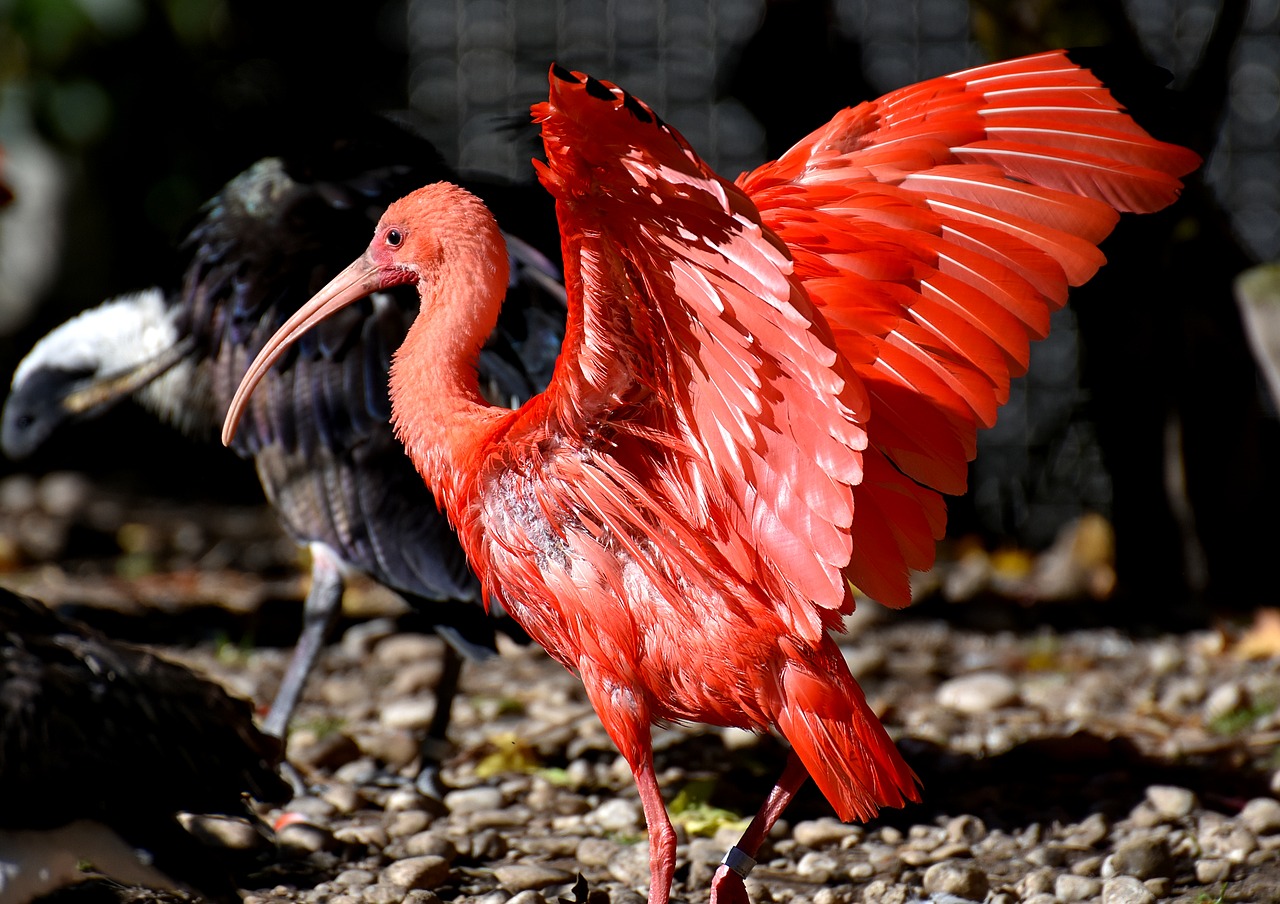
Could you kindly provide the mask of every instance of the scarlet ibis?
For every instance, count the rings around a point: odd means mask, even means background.
[[[388,202],[448,172],[432,146],[398,125],[377,118],[357,137],[310,145],[288,156],[263,159],[233,179],[207,206],[181,248],[180,276],[171,285],[115,298],[60,325],[37,343],[17,368],[4,410],[0,441],[10,457],[27,456],[66,422],[98,414],[130,395],[158,416],[197,436],[212,438],[249,360],[290,313],[343,267],[349,245],[363,240]],[[400,296],[381,294],[307,343],[272,377],[234,449],[254,462],[264,490],[294,540],[311,548],[311,582],[297,648],[264,726],[282,736],[341,602],[346,572],[361,571],[404,596],[448,641],[435,714],[423,744],[424,758],[439,757],[463,654],[474,657],[494,648],[494,626],[480,605],[479,585],[443,515],[436,505],[391,432],[387,377],[390,358],[417,310],[410,289]],[[514,405],[547,383],[559,346],[565,311],[558,267],[528,243],[511,234],[505,238],[511,263],[508,314],[481,355],[481,376],[492,400]],[[531,231],[545,206],[546,232],[555,236],[550,199],[541,190],[490,183],[478,188]]]
[[[391,394],[396,433],[443,504],[488,592],[558,661],[581,676],[589,699],[633,771],[648,825],[651,862],[650,902],[666,904],[677,847],[653,767],[650,724],[687,721],[781,733],[792,744],[787,766],[761,810],[713,877],[712,900],[746,901],[743,880],[765,835],[808,775],[845,821],[918,798],[917,780],[867,703],[830,634],[855,606],[850,584],[890,607],[909,602],[908,570],[929,568],[946,518],[941,493],[961,492],[978,427],[989,425],[1054,309],[1104,262],[1097,245],[1125,211],[1154,211],[1173,203],[1197,156],[1143,132],[1092,74],[1059,51],[939,77],[843,111],[778,159],[729,182],[716,175],[650,107],[612,84],[552,66],[549,101],[533,106],[548,157],[536,170],[557,203],[569,303],[565,342],[549,388],[514,412],[488,405],[477,388],[476,355],[497,321],[507,275],[500,231],[480,200],[450,183],[427,186],[388,207],[366,252],[308,302],[263,347],[232,402],[222,437],[229,442],[255,385],[306,330],[370,293],[403,283],[417,284],[422,308],[391,365]]]
[[[222,814],[247,818],[265,832],[244,795],[277,805],[289,800],[290,788],[276,771],[282,754],[280,741],[257,730],[250,701],[230,696],[221,686],[144,648],[114,642],[28,598],[0,589],[0,830],[0,901],[21,904],[63,885],[103,875],[125,884],[173,890],[194,889],[216,900],[239,901],[230,873],[218,867],[212,850],[195,839],[179,822],[179,813]]]

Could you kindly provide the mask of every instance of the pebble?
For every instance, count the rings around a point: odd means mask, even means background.
[[[1256,798],[1249,801],[1240,812],[1240,820],[1249,829],[1257,835],[1268,835],[1280,833],[1280,802],[1272,798]]]
[[[1102,899],[1103,904],[1155,904],[1157,898],[1139,879],[1129,876],[1121,876],[1105,880],[1103,884]]]
[[[507,904],[546,904],[546,898],[538,891],[534,889],[526,889],[515,894],[508,900]]]
[[[601,804],[591,815],[594,822],[607,832],[620,833],[634,831],[641,825],[642,819],[638,804],[629,799],[617,798],[612,798]]]
[[[837,888],[828,886],[819,889],[814,893],[813,904],[852,904],[854,897],[853,889],[846,886]],[[757,900],[752,897],[748,900]]]
[[[1071,827],[1067,835],[1067,840],[1074,845],[1083,848],[1091,848],[1103,842],[1108,835],[1109,827],[1106,817],[1100,813],[1094,813],[1081,822]]]
[[[333,777],[335,781],[355,786],[373,785],[380,778],[380,768],[370,757],[363,756],[345,763],[333,771]]]
[[[282,848],[303,853],[314,853],[335,847],[336,840],[328,829],[303,821],[295,821],[277,829],[275,834],[277,842]]]
[[[629,888],[638,888],[648,884],[650,877],[650,864],[647,844],[634,844],[620,847],[608,863],[609,874],[615,879]]]
[[[953,860],[934,864],[924,872],[923,885],[926,892],[932,895],[943,894],[952,894],[979,901],[986,897],[989,887],[989,881],[985,872],[976,864],[971,861]]]
[[[389,769],[398,770],[408,766],[420,753],[420,743],[415,730],[389,727],[382,725],[360,735],[358,742],[361,752],[372,759],[386,764]]]
[[[407,890],[401,886],[383,883],[379,883],[363,888],[361,897],[365,904],[400,904],[405,898]]]
[[[350,785],[334,783],[321,791],[320,798],[331,805],[334,813],[345,815],[353,813],[360,808],[363,800],[358,790]]]
[[[437,659],[440,655],[440,641],[433,636],[411,633],[394,633],[377,641],[373,650],[374,657],[379,665],[386,666],[398,671],[399,666],[411,665],[422,660]]]
[[[1148,653],[1148,667],[1154,675],[1164,676],[1175,672],[1185,663],[1185,656],[1179,645],[1171,641],[1156,642]]]
[[[431,824],[431,816],[422,810],[402,810],[389,813],[385,826],[388,836],[393,839],[415,835],[425,830]]]
[[[441,904],[441,899],[434,891],[423,889],[412,889],[408,891],[403,900],[403,904]]]
[[[844,839],[860,834],[861,828],[830,817],[825,817],[820,819],[802,821],[795,824],[790,835],[799,845],[811,848],[818,848],[840,844]]]
[[[1163,899],[1170,895],[1173,883],[1169,877],[1158,877],[1144,880],[1143,885],[1158,899]]]
[[[318,737],[307,730],[295,730],[290,733],[287,746],[287,755],[290,762],[319,771],[335,770],[361,757],[361,750],[354,740],[343,731],[333,731]]]
[[[457,847],[451,840],[433,831],[424,831],[411,836],[404,841],[403,848],[406,854],[410,856],[419,856],[428,855],[437,856],[451,863],[458,855]]]
[[[38,503],[45,512],[57,518],[69,518],[88,503],[92,496],[93,488],[87,479],[81,474],[74,472],[51,472],[40,480],[37,489]]]
[[[1071,873],[1078,876],[1099,876],[1101,872],[1101,868],[1103,861],[1102,856],[1087,856],[1071,864],[1070,869]]]
[[[381,881],[391,885],[399,886],[404,889],[433,889],[444,883],[450,875],[450,863],[443,856],[423,855],[398,860],[385,868],[381,875]]]
[[[606,867],[618,853],[619,845],[615,842],[604,838],[588,837],[580,840],[577,845],[575,852],[575,858],[579,864],[589,867]]]
[[[1198,804],[1195,794],[1187,789],[1174,786],[1154,785],[1147,788],[1146,793],[1146,799],[1156,813],[1167,819],[1180,819],[1189,815]]]
[[[397,700],[386,704],[381,707],[380,721],[384,726],[395,729],[418,730],[426,729],[430,725],[436,709],[434,699],[414,697]]]
[[[380,641],[392,636],[396,633],[396,622],[389,618],[377,618],[355,624],[344,633],[339,644],[339,651],[342,657],[350,661],[356,661],[364,659]],[[357,683],[362,687],[368,692],[367,684]]]
[[[1229,682],[1219,686],[1213,690],[1203,704],[1203,712],[1205,721],[1209,723],[1241,708],[1247,702],[1247,695],[1242,685],[1237,682]]]
[[[929,856],[932,861],[940,861],[948,859],[969,859],[972,855],[971,845],[955,842],[949,842],[940,845],[929,852]]]
[[[466,850],[471,858],[481,861],[496,861],[505,858],[510,850],[510,846],[503,835],[492,829],[486,829],[469,835]]]
[[[1196,880],[1207,885],[1225,881],[1229,878],[1232,868],[1232,864],[1226,860],[1216,859],[1201,859],[1196,861],[1195,868]]]
[[[441,670],[436,656],[431,659],[407,663],[396,666],[394,676],[385,691],[391,695],[400,696],[424,693],[429,694],[438,682]]]
[[[1258,846],[1256,837],[1243,825],[1238,825],[1219,817],[1207,818],[1202,821],[1197,837],[1203,855],[1211,857],[1222,857],[1234,863],[1243,863]]]
[[[1047,867],[1037,867],[1026,873],[1016,887],[1019,893],[1024,897],[1053,893],[1056,873],[1054,869]]]
[[[858,646],[845,646],[843,652],[845,661],[855,679],[863,680],[882,671],[886,664],[885,652],[874,647]]]
[[[1061,867],[1066,865],[1068,857],[1068,849],[1059,843],[1050,843],[1027,852],[1026,861],[1036,866]]]
[[[936,693],[937,702],[942,706],[964,713],[972,714],[988,712],[1013,703],[1017,696],[1017,687],[1014,681],[1006,675],[992,672],[981,672],[953,678],[941,684]]]
[[[453,814],[468,814],[499,809],[503,803],[503,795],[499,789],[488,786],[478,786],[473,788],[459,789],[446,793],[444,797],[445,807]]]
[[[1127,876],[1140,880],[1149,878],[1167,876],[1172,868],[1172,864],[1168,849],[1163,839],[1158,837],[1140,837],[1122,842],[1111,855],[1104,860],[1101,872],[1104,878]]]
[[[1097,879],[1066,873],[1056,876],[1053,887],[1053,892],[1056,897],[1065,902],[1082,901],[1096,897],[1100,894],[1102,887],[1102,882]]]
[[[987,829],[983,821],[979,817],[967,814],[952,818],[946,825],[946,836],[951,842],[974,844],[980,841],[988,835]]]
[[[554,885],[565,884],[573,881],[573,875],[563,870],[539,864],[521,863],[510,863],[496,865],[493,871],[500,885],[510,891],[515,892],[545,888]]]
[[[829,855],[821,852],[811,851],[801,856],[794,869],[796,876],[814,884],[823,884],[829,881],[838,869],[839,865],[837,861]]]
[[[257,828],[242,818],[184,814],[180,820],[187,831],[204,844],[236,851],[249,851],[266,848],[270,844]]]
[[[363,888],[374,883],[376,878],[370,870],[356,868],[342,871],[331,880],[332,884],[341,888],[354,889]]]

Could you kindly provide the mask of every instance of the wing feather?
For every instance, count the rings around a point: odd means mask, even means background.
[[[672,524],[679,524],[674,561],[686,555],[691,580],[700,580],[708,558],[765,588],[771,606],[803,636],[818,638],[850,600],[841,572],[853,554],[848,533],[866,438],[859,421],[868,397],[838,354],[830,329],[800,286],[786,247],[762,225],[752,203],[698,160],[681,137],[621,90],[574,73],[553,74],[550,101],[535,108],[548,153],[539,175],[558,202],[569,286],[579,285],[582,308],[571,310],[559,379],[554,380],[548,407],[566,432],[591,425],[592,481],[557,480],[557,493],[581,494],[581,504],[608,518],[611,533],[631,537],[630,554],[643,555],[646,544],[671,546]],[[618,483],[612,491],[600,484],[601,476]]]
[[[830,323],[841,352],[867,388],[871,402],[864,481],[856,490],[854,554],[847,576],[865,593],[894,606],[909,601],[908,569],[930,566],[934,550],[919,531],[941,538],[945,523],[939,492],[962,493],[979,426],[989,426],[1008,395],[1010,379],[1026,371],[1030,340],[1045,336],[1051,311],[1065,303],[1068,287],[1088,280],[1105,261],[1096,245],[1113,229],[1121,211],[1155,211],[1177,199],[1182,177],[1200,162],[1192,152],[1154,140],[1129,117],[1096,78],[1061,52],[1049,52],[933,79],[843,111],[777,160],[740,177],[737,183],[761,210],[762,220],[790,249],[807,292]]]
[[[592,456],[592,481],[560,481],[555,490],[603,517],[597,536],[623,534],[629,556],[673,543],[691,575],[727,568],[750,580],[789,627],[813,638],[851,605],[844,579],[890,606],[909,601],[908,571],[930,567],[946,519],[941,494],[962,492],[979,427],[992,425],[1014,377],[1026,371],[1030,341],[1047,334],[1050,313],[1105,262],[1097,246],[1125,211],[1152,211],[1173,202],[1198,157],[1153,139],[1129,118],[1093,74],[1053,51],[934,79],[843,111],[781,157],[730,184],[717,177],[652,110],[611,85],[553,67],[549,102],[535,106],[548,155],[538,174],[557,201],[571,307],[563,356],[542,416],[571,441],[560,447]],[[666,573],[656,559],[648,564],[653,582]]]

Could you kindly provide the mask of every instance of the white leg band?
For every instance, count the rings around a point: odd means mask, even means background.
[[[736,846],[732,846],[720,862],[745,880],[756,865],[756,861]]]

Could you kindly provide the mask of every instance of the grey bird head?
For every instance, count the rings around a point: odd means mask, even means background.
[[[62,425],[101,414],[125,398],[142,392],[152,408],[159,395],[152,384],[165,376],[182,357],[185,349],[170,321],[162,293],[157,288],[112,299],[65,322],[41,339],[16,368],[9,397],[0,416],[0,448],[11,460],[33,455]]]

